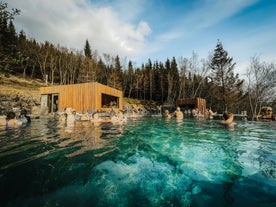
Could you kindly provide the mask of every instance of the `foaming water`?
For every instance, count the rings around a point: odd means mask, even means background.
[[[0,164],[1,206],[274,206],[276,202],[276,173],[275,169],[276,157],[276,123],[250,122],[239,122],[233,131],[222,126],[216,121],[199,121],[191,120],[177,121],[173,119],[169,120],[159,117],[143,117],[120,124],[104,123],[96,125],[89,122],[67,123],[60,123],[55,120],[47,119],[35,120],[30,124],[17,129],[0,129]]]

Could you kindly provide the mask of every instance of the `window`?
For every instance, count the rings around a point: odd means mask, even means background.
[[[109,95],[105,94],[102,94],[102,105],[101,103],[102,108],[109,108],[113,107],[115,108],[119,108],[119,97]]]

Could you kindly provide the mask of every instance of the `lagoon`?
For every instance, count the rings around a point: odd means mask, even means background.
[[[189,206],[193,207],[206,206],[276,206],[276,122],[238,122],[234,130],[230,130],[222,126],[215,120],[200,120],[187,119],[183,121],[169,120],[156,116],[149,116],[131,119],[122,124],[103,123],[96,125],[89,122],[79,122],[73,125],[61,123],[56,120],[47,118],[35,119],[29,124],[16,129],[6,128],[0,129],[0,177],[1,195],[0,202],[1,206],[105,206]]]

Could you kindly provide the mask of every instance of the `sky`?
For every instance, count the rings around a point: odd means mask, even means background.
[[[108,54],[132,61],[136,67],[140,67],[142,63],[147,63],[149,58],[153,61],[164,62],[168,59],[191,58],[194,51],[200,59],[207,59],[209,55],[213,53],[219,39],[224,48],[236,64],[235,72],[243,75],[250,62],[250,57],[257,56],[263,61],[275,63],[276,53],[276,0],[270,0],[166,0],[46,0],[8,0],[8,7],[21,9],[20,15],[15,17],[14,23],[18,32],[23,29],[28,38],[33,38],[40,42],[48,41],[54,44],[77,50],[83,50],[86,40],[88,40],[92,50],[97,50],[99,55]]]

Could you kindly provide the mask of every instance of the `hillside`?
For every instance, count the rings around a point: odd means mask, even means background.
[[[9,75],[10,76],[6,76],[1,74],[0,77],[0,115],[6,114],[4,113],[12,108],[19,108],[23,107],[30,111],[33,106],[36,106],[40,104],[40,99],[39,88],[46,85],[41,81],[39,80],[28,80]]]
[[[7,76],[0,74],[0,115],[4,115],[8,111],[14,108],[25,108],[31,113],[33,106],[40,106],[40,95],[39,88],[45,86],[45,83],[38,79],[34,80],[29,80],[10,75]],[[142,100],[124,98],[123,103],[125,107],[129,108],[140,109],[144,109],[152,112],[156,110],[157,104],[152,101],[140,101]]]
[[[6,95],[10,96],[12,95],[16,95],[28,97],[33,97],[39,99],[39,88],[46,85],[40,80],[28,80],[14,76],[8,76],[0,75],[0,85],[1,89],[0,94],[2,96],[6,96]]]

